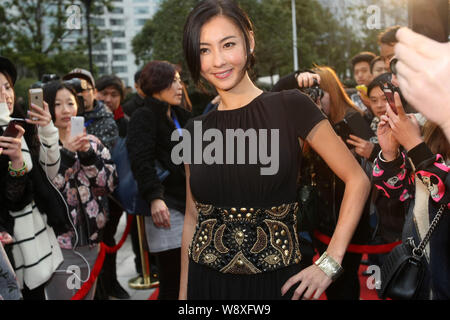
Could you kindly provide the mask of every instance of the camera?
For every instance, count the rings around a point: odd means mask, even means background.
[[[41,83],[44,84],[45,84],[52,81],[58,80],[61,78],[58,75],[54,74],[44,74],[41,79]]]
[[[71,78],[73,79],[63,81],[65,84],[70,86],[75,90],[77,94],[81,93],[88,88],[86,80],[78,78]]]
[[[312,99],[314,103],[317,103],[319,99],[320,99],[324,96],[324,92],[323,91],[320,87],[316,79],[314,79],[314,83],[313,86],[306,88],[300,88],[300,92],[301,91],[307,95]]]

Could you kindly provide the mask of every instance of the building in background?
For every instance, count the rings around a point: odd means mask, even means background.
[[[125,85],[133,87],[134,83],[134,75],[138,68],[135,63],[135,57],[132,51],[132,40],[137,33],[140,32],[146,21],[152,18],[154,14],[158,9],[161,0],[112,0],[114,9],[109,11],[105,8],[97,15],[91,15],[91,24],[96,26],[101,30],[109,30],[110,35],[103,38],[100,43],[93,44],[93,64],[98,67],[99,76],[107,74],[115,74],[122,79]],[[68,37],[63,40],[65,46],[69,47],[75,44],[78,37],[85,37],[85,30],[73,31]],[[84,15],[82,11],[83,26],[85,26]],[[80,5],[81,10],[84,10],[84,6]]]

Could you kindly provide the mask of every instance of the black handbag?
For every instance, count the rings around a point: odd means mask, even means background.
[[[377,289],[378,294],[381,299],[389,298],[395,300],[408,300],[415,299],[419,292],[424,279],[426,264],[424,253],[425,248],[440,219],[446,206],[443,204],[430,225],[428,232],[416,248],[413,238],[411,237],[393,249],[387,257],[381,268],[381,284],[380,289]]]

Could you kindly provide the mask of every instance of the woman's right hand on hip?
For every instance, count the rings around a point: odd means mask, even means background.
[[[151,212],[153,221],[156,227],[163,228],[170,228],[170,213],[168,208],[164,201],[160,199],[156,199],[151,202]]]

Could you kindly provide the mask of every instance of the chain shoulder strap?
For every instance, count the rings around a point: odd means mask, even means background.
[[[425,247],[429,241],[431,236],[440,220],[444,211],[446,207],[446,204],[442,204],[439,210],[435,216],[431,224],[427,233],[418,246],[414,248],[412,252],[414,256],[420,258],[422,257],[424,253]]]

